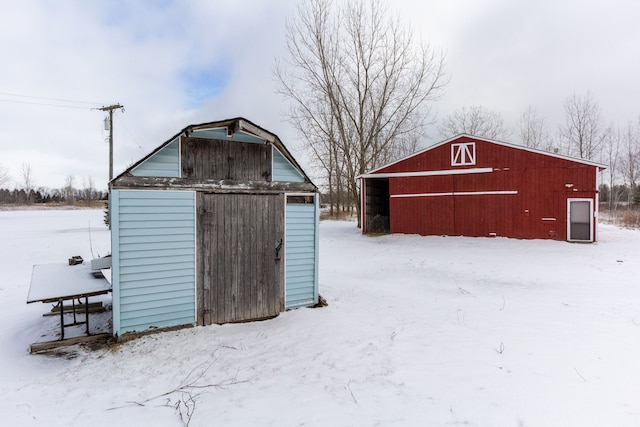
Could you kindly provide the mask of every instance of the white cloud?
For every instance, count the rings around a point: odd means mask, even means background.
[[[64,1],[28,0],[5,5],[0,16],[0,92],[41,97],[95,102],[95,105],[73,104],[86,107],[122,103],[127,111],[115,113],[115,174],[156,147],[186,125],[241,115],[278,134],[290,148],[301,146],[282,116],[284,100],[276,94],[271,71],[274,58],[284,52],[284,18],[294,14],[297,0],[267,1],[202,1]],[[500,112],[508,123],[514,121],[529,104],[537,108],[554,127],[562,118],[564,100],[573,93],[591,92],[600,103],[606,119],[622,123],[640,116],[636,101],[640,95],[640,59],[636,53],[640,30],[633,20],[640,14],[640,4],[627,0],[599,1],[531,2],[496,0],[431,1],[399,0],[390,4],[421,36],[448,52],[448,71],[453,79],[445,95],[436,106],[441,117],[462,106],[476,104]],[[0,161],[17,180],[22,163],[31,163],[37,186],[62,187],[66,176],[74,175],[78,183],[91,175],[99,188],[106,188],[108,149],[102,129],[103,112],[87,109],[60,108],[6,101],[49,103],[44,100],[0,95]],[[298,157],[304,157],[302,150],[295,150]]]

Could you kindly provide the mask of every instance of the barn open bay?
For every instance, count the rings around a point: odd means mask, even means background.
[[[362,235],[352,222],[322,221],[320,227],[320,292],[330,303],[325,308],[292,310],[268,321],[193,328],[147,336],[102,350],[72,349],[72,358],[28,354],[28,346],[53,325],[40,315],[50,307],[26,302],[32,264],[64,261],[71,255],[103,255],[110,250],[109,233],[102,223],[101,210],[0,211],[0,232],[2,236],[0,293],[4,323],[0,333],[0,405],[4,425],[113,425],[181,425],[176,403],[195,401],[190,425],[524,425],[637,425],[640,420],[640,374],[635,367],[640,356],[640,232],[601,225],[597,244],[573,244],[557,241],[399,235],[372,237]],[[179,388],[190,383],[204,388]]]

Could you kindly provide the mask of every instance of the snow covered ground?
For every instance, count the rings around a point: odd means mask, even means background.
[[[65,261],[74,254],[87,260],[109,252],[109,234],[103,224],[101,210],[0,211],[0,313],[0,424],[9,426],[128,425],[180,426],[190,420],[190,425],[341,426],[366,425],[479,426],[640,426],[640,233],[601,224],[598,244],[573,244],[551,241],[398,235],[377,237],[362,236],[352,222],[325,221],[320,224],[320,293],[329,301],[329,307],[289,311],[272,320],[252,323],[192,328],[144,337],[105,349],[72,348],[55,355],[29,355],[29,344],[55,332],[58,318],[41,317],[50,305],[25,303],[33,264]]]

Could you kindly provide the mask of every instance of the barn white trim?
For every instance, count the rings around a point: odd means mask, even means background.
[[[490,173],[495,170],[492,168],[468,168],[466,169],[444,170],[423,171],[388,173],[381,173],[363,174],[357,178],[384,178],[407,177],[436,176],[457,175],[486,173]]]
[[[488,195],[517,195],[519,191],[515,190],[498,190],[496,191],[474,191],[452,192],[426,193],[404,194],[398,194],[390,195],[390,198],[396,198],[419,197],[427,197],[450,196],[465,196]]]

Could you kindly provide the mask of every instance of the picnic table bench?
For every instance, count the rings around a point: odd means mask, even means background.
[[[41,302],[46,303],[57,303],[60,311],[60,341],[64,339],[65,327],[86,324],[86,334],[90,336],[89,321],[89,310],[88,297],[106,294],[111,292],[111,285],[100,270],[92,270],[87,264],[69,265],[61,263],[58,264],[46,264],[34,265],[27,299],[27,303]],[[76,317],[76,300],[80,301],[84,297],[84,321],[79,321]],[[70,307],[64,305],[64,301],[71,301],[73,319],[72,323],[65,324],[64,314]]]

